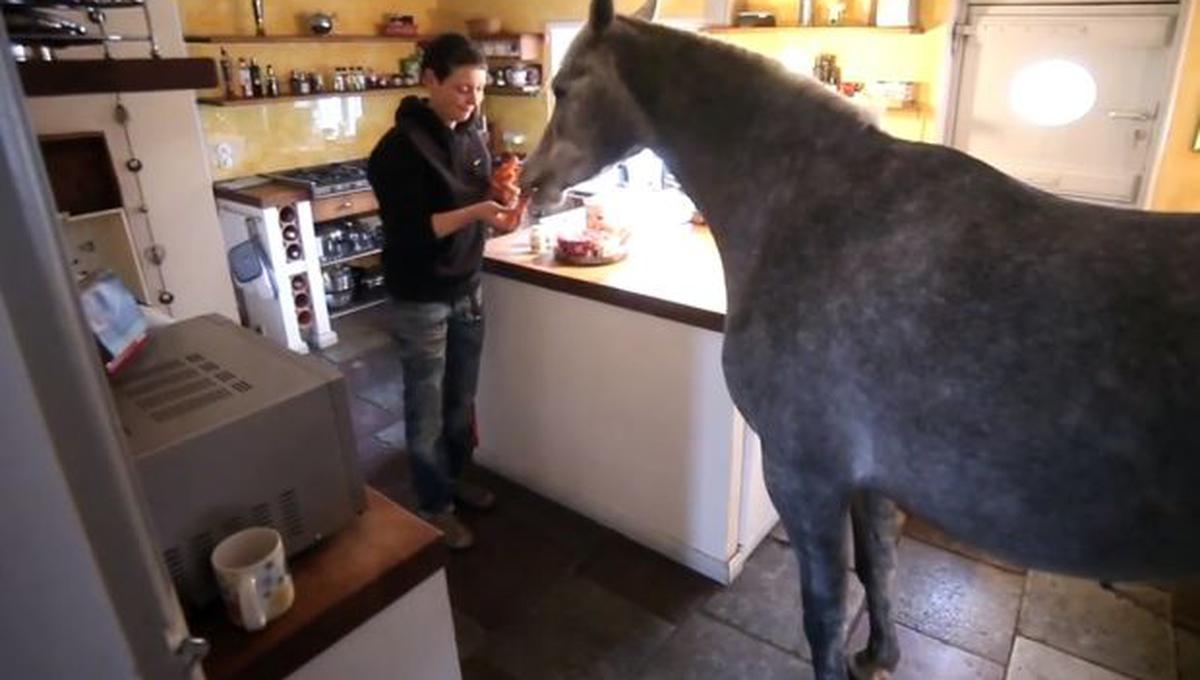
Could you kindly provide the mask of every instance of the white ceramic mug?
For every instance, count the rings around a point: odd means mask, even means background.
[[[252,527],[232,534],[220,542],[211,554],[211,561],[228,614],[234,623],[250,631],[262,629],[267,622],[285,613],[292,605],[294,598],[294,586],[286,564],[282,539],[278,531],[265,527]]]

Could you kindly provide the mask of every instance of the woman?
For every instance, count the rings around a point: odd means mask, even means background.
[[[374,148],[368,164],[368,177],[379,201],[385,236],[383,259],[388,289],[396,304],[395,334],[400,348],[403,367],[406,439],[421,514],[444,533],[447,546],[460,550],[473,544],[473,534],[455,515],[456,504],[485,509],[494,503],[494,494],[459,478],[475,447],[472,416],[483,336],[483,313],[479,282],[486,225],[507,232],[518,223],[517,189],[514,183],[490,190],[491,164],[479,110],[486,81],[486,62],[481,52],[461,34],[443,34],[426,45],[422,65],[422,81],[429,98],[405,97],[396,113],[395,125]]]

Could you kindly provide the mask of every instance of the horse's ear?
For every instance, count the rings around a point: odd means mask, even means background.
[[[614,21],[614,11],[613,0],[592,0],[589,19],[589,23],[593,30],[598,32],[607,28]]]
[[[642,6],[631,15],[635,18],[650,22],[654,22],[657,18],[659,4],[658,0],[647,0]]]

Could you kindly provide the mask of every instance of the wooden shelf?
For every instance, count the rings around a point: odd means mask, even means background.
[[[539,86],[512,87],[486,86],[485,91],[486,95],[499,96],[512,96],[535,97],[539,95],[543,89]]]
[[[518,40],[522,38],[531,38],[540,40],[544,39],[544,34],[540,33],[528,33],[500,32],[498,33],[474,35],[469,36],[473,42],[492,42],[509,40]]]
[[[818,31],[832,30],[841,31],[854,31],[877,32],[899,34],[923,34],[923,28],[919,26],[903,27],[887,27],[852,25],[813,25],[809,26],[793,25],[778,25],[780,26],[757,27],[745,26],[710,26],[702,28],[700,32],[718,34],[734,34],[738,33],[751,34],[765,34],[773,32]]]
[[[337,43],[403,43],[420,42],[431,39],[435,36],[420,34],[409,36],[377,35],[354,35],[333,34],[324,36],[310,35],[287,35],[273,36],[235,35],[217,35],[207,36],[193,35],[184,37],[185,43],[202,44],[241,44],[264,43],[307,43],[314,42]]]
[[[32,97],[127,92],[207,89],[218,85],[216,62],[210,58],[160,58],[132,59],[99,59],[22,62],[17,65],[26,95]]]
[[[375,255],[382,253],[382,248],[374,248],[364,251],[327,261],[322,260],[320,264],[321,268],[333,266]]]
[[[335,97],[368,96],[412,92],[423,89],[419,86],[403,87],[377,88],[360,91],[352,91],[338,92],[330,91],[314,94],[283,95],[276,97],[267,97],[236,99],[227,99],[220,97],[201,97],[197,100],[199,104],[211,106],[230,107],[236,107],[266,105],[277,103]]]

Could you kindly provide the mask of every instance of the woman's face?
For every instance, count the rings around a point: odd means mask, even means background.
[[[455,68],[446,78],[439,80],[431,69],[426,69],[422,80],[429,93],[430,105],[440,118],[451,127],[470,118],[483,101],[486,78],[486,70],[483,66],[468,65]]]

